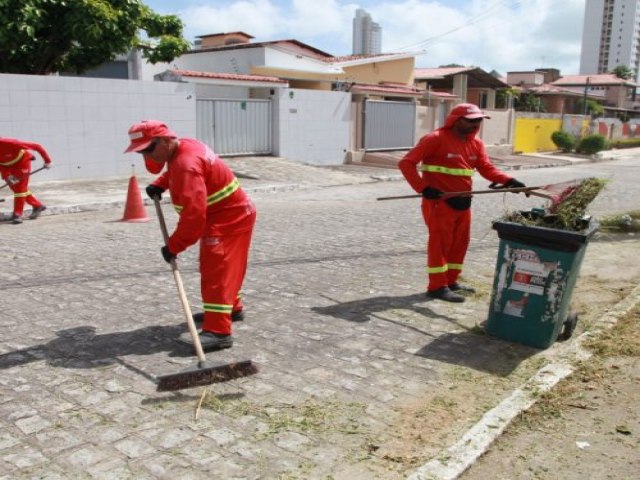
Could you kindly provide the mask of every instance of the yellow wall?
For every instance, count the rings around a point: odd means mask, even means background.
[[[515,124],[514,139],[513,144],[514,152],[530,153],[534,152],[553,151],[558,149],[552,141],[551,136],[554,131],[561,130],[562,126],[562,119],[532,118],[517,118]]]
[[[370,63],[363,65],[342,67],[346,74],[347,81],[354,81],[360,83],[377,84],[381,82],[387,82],[400,83],[413,86],[414,57],[404,59]]]

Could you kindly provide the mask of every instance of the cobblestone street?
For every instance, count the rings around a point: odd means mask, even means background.
[[[316,181],[288,191],[250,190],[259,212],[245,287],[246,320],[234,324],[234,348],[206,354],[209,360],[223,362],[251,359],[262,367],[258,375],[222,384],[170,393],[156,393],[154,378],[195,366],[196,356],[175,340],[187,330],[173,278],[159,251],[163,240],[154,214],[148,223],[122,223],[120,208],[43,217],[17,226],[0,223],[2,308],[0,312],[0,478],[64,479],[401,479],[439,454],[548,360],[569,355],[572,341],[556,344],[545,352],[482,335],[478,326],[486,319],[499,239],[489,224],[507,209],[532,208],[539,201],[519,195],[479,195],[474,198],[472,240],[464,277],[478,292],[462,304],[449,304],[425,299],[424,246],[426,236],[416,199],[380,202],[377,197],[412,193],[403,181],[377,181],[353,173],[315,169]],[[629,291],[640,280],[637,237],[612,240],[605,236],[594,240],[587,250],[581,277],[591,279],[582,291],[579,279],[575,303],[593,305],[584,315],[584,323],[593,322],[616,300],[608,289]],[[593,204],[594,215],[639,209],[638,165],[631,159],[602,163],[524,170],[516,175],[528,185],[546,184],[587,176],[611,178],[611,185]],[[193,310],[201,310],[195,247],[177,260]],[[164,206],[170,229],[177,218],[173,210]],[[334,175],[332,185],[322,185],[321,174]],[[596,286],[605,292],[598,298],[586,298]],[[295,184],[295,178],[280,178],[279,182]],[[486,187],[486,181],[477,179],[476,188]]]

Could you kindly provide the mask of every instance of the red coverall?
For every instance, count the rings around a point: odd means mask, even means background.
[[[194,139],[181,138],[175,155],[167,164],[167,170],[151,184],[170,191],[172,203],[179,215],[178,223],[168,242],[169,251],[176,255],[200,240],[199,258],[201,278],[201,292],[204,314],[203,331],[226,335],[231,334],[231,313],[242,310],[243,306],[239,294],[246,272],[250,242],[257,213],[252,202],[242,189],[230,168],[206,145]]]
[[[504,184],[512,178],[495,167],[488,158],[483,142],[473,134],[461,139],[452,132],[451,127],[458,118],[450,115],[444,126],[424,136],[414,148],[408,152],[399,163],[400,170],[412,188],[420,194],[428,185],[444,192],[468,191],[472,190],[472,177],[475,169],[485,178],[493,182]],[[470,202],[455,209],[445,199],[422,199],[422,214],[429,233],[427,252],[428,291],[436,290],[456,283],[462,269],[470,238],[471,213]],[[420,163],[421,176],[416,170]]]
[[[28,150],[33,150],[39,153],[46,165],[50,164],[51,160],[48,154],[42,146],[37,144],[10,138],[0,138],[0,174],[14,194],[14,199],[13,214],[19,217],[22,216],[25,202],[34,208],[39,208],[43,206],[41,202],[29,191],[28,187],[31,169],[31,163],[34,157]]]

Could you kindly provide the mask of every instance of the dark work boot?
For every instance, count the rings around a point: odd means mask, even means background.
[[[200,342],[204,351],[218,350],[233,347],[233,339],[232,335],[226,335],[214,333],[213,332],[201,331],[199,335]],[[188,345],[193,346],[193,340],[191,334],[188,332],[181,335],[179,341]]]
[[[458,294],[453,292],[447,287],[442,287],[442,288],[425,292],[428,298],[437,299],[449,302],[457,303],[461,303],[465,301],[464,297]]]
[[[231,318],[232,322],[241,321],[245,320],[244,319],[244,313],[241,309],[240,311],[234,312],[231,313]],[[204,320],[204,312],[199,312],[192,315],[195,324],[202,324]]]
[[[455,283],[448,286],[448,287],[452,292],[471,293],[471,294],[475,293],[475,289],[472,287],[466,285],[458,284],[460,283]]]
[[[23,222],[22,218],[21,216],[14,213],[11,217],[10,220],[12,224],[22,224]]]
[[[33,209],[29,217],[29,219],[36,219],[40,216],[42,212],[46,210],[47,207],[45,205],[41,205],[43,206],[33,208]]]

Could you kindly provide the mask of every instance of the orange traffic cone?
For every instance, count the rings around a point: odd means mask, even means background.
[[[134,174],[132,175],[129,181],[127,197],[124,214],[121,221],[130,222],[146,222],[150,220],[147,214],[137,180]]]

